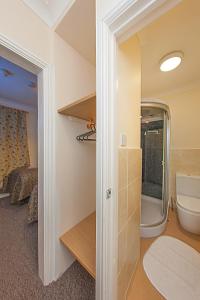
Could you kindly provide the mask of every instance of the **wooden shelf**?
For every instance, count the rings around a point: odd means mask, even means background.
[[[90,273],[93,278],[95,278],[96,272],[96,213],[93,213],[74,227],[64,234],[62,235],[60,239],[63,244],[73,255],[86,270]]]
[[[91,120],[96,121],[96,93],[93,93],[70,104],[64,107],[59,109],[58,112],[65,115],[74,117],[88,121]]]

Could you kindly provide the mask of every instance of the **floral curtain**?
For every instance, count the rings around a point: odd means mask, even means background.
[[[28,147],[27,129],[26,118],[26,112],[6,107],[0,105],[0,182],[2,182],[5,176],[6,176],[13,170],[19,167],[28,166],[30,165],[30,161]]]

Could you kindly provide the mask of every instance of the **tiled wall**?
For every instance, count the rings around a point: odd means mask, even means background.
[[[176,177],[175,179],[176,172],[192,175],[199,175],[200,177],[200,149],[171,149],[170,154],[171,158],[170,159],[170,177],[171,191],[171,195],[175,200],[176,194]]]
[[[141,189],[141,149],[125,148],[119,148],[119,180],[118,203],[118,300],[126,299],[126,295],[132,276],[133,276],[140,253],[140,211]]]

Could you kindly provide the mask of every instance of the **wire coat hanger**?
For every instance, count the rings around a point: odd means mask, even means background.
[[[76,139],[79,141],[96,141],[96,138],[89,138],[93,135],[96,134],[96,126],[94,122],[93,121],[92,119],[87,125],[87,128],[92,130],[90,130],[90,131],[77,136]]]

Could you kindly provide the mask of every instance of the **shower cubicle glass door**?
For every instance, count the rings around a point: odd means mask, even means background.
[[[163,120],[163,164],[163,181],[162,185],[163,185],[162,191],[163,197],[162,195],[163,201],[163,214],[165,217],[168,213],[169,200],[169,161],[170,157],[169,156],[170,150],[169,145],[170,147],[170,126],[169,113],[168,111],[164,111]]]
[[[162,194],[163,180],[163,119],[158,121],[153,121],[143,124],[142,125],[142,138],[141,136],[143,153],[142,162],[143,162],[142,166],[142,194],[151,197],[162,200],[163,196]]]
[[[168,116],[167,111],[155,105],[150,106],[146,105],[142,107],[141,137],[142,159],[142,190],[141,213],[141,224],[147,226],[157,224],[163,221],[167,213],[168,201],[168,167],[167,169],[168,161]]]

